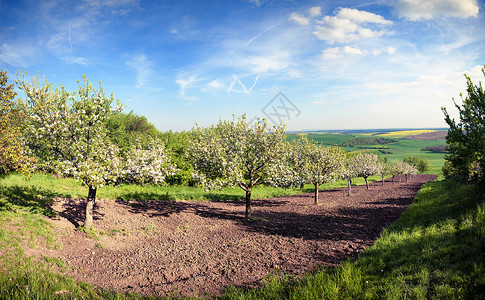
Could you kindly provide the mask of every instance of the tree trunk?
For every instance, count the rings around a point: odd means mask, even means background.
[[[384,177],[386,176],[382,175],[381,174],[382,178],[382,186],[384,186]]]
[[[303,183],[301,184],[300,185],[300,189],[304,189],[304,185],[306,184]]]
[[[350,178],[348,178],[348,196],[352,195],[351,194],[351,189],[352,179]]]
[[[248,189],[246,192],[246,204],[245,219],[248,220],[251,218],[251,189]]]
[[[314,183],[315,187],[315,191],[314,192],[315,195],[314,198],[315,196],[314,201],[315,199],[314,203],[317,204],[318,204],[319,200],[318,198],[319,196],[319,183]]]
[[[394,185],[395,181],[395,175],[392,175],[392,182]]]
[[[86,214],[85,218],[84,227],[86,230],[90,230],[93,225],[93,216],[94,206],[96,195],[96,188],[89,186],[89,190],[88,195],[86,206]]]
[[[366,185],[366,188],[369,189],[369,185],[368,182],[367,177],[364,177]]]

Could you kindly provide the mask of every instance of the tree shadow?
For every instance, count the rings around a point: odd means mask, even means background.
[[[13,210],[15,206],[20,206],[34,213],[41,214],[50,217],[56,216],[56,213],[51,206],[56,197],[64,197],[66,196],[49,190],[41,189],[35,187],[13,186],[6,187],[2,186],[0,188],[0,210]]]
[[[66,219],[77,228],[81,226],[84,223],[86,211],[86,202],[83,200],[68,198],[67,197],[65,201],[62,205],[62,211],[57,212],[59,216]],[[100,213],[99,205],[95,201],[93,212],[94,210],[93,217],[94,220],[100,220],[105,214]]]
[[[163,194],[162,193],[146,192],[131,192],[129,193],[124,193],[123,195],[119,195],[116,199],[120,201],[173,201],[180,200],[180,198],[188,198],[187,201],[196,201],[201,199],[192,199],[183,195],[181,197],[177,197],[177,194],[170,194],[167,192]],[[209,201],[219,202],[236,201],[244,200],[244,196],[229,194],[212,193],[208,192],[203,194],[203,199]]]

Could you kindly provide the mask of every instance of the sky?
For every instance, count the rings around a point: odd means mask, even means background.
[[[476,83],[484,79],[481,69],[485,63],[485,4],[483,0],[292,1],[288,0],[165,1],[123,0],[0,0],[0,69],[7,71],[11,83],[20,72],[27,72],[28,78],[38,72],[54,84],[63,85],[70,91],[76,91],[83,74],[96,84],[101,81],[105,92],[111,93],[126,106],[124,111],[144,116],[161,131],[192,129],[196,123],[205,126],[245,114],[249,121],[266,117],[270,123],[287,125],[287,130],[399,128],[415,128],[446,127],[441,107],[446,106],[452,116],[457,116],[452,99],[460,103],[460,92],[466,92],[465,72]],[[19,91],[20,98],[26,97]]]

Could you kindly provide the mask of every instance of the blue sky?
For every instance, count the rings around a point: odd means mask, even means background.
[[[283,120],[289,130],[332,129],[445,127],[440,106],[446,106],[453,112],[452,98],[459,99],[459,93],[466,88],[463,74],[467,72],[476,82],[484,80],[481,69],[485,63],[485,2],[474,0],[307,1],[264,0],[232,1],[162,1],[124,0],[46,1],[0,0],[0,69],[6,70],[13,81],[19,71],[43,75],[51,82],[75,90],[84,73],[93,83],[101,80],[105,92],[111,92],[126,105],[125,111],[143,115],[160,130],[188,130],[196,123],[204,126],[245,113],[250,117],[268,117],[276,122]]]

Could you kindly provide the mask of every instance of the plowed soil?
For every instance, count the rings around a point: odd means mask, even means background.
[[[83,202],[79,200],[61,199],[52,207],[59,212],[59,217],[49,220],[53,223],[61,247],[57,250],[35,249],[32,254],[40,254],[59,258],[67,263],[68,273],[78,280],[118,291],[133,291],[152,296],[193,295],[212,297],[221,293],[229,286],[250,287],[259,285],[263,279],[276,269],[284,273],[297,276],[316,270],[320,266],[333,266],[352,256],[356,255],[375,241],[384,227],[394,223],[411,202],[423,183],[436,179],[436,175],[417,175],[405,182],[392,184],[388,179],[382,187],[380,182],[372,183],[369,190],[362,186],[352,187],[352,195],[348,198],[346,188],[319,191],[321,205],[313,205],[313,193],[252,201],[254,221],[248,222],[243,221],[245,201],[196,202],[180,201],[159,201],[127,202],[98,200],[95,209],[95,226],[99,239],[90,238],[74,228],[83,218]]]

